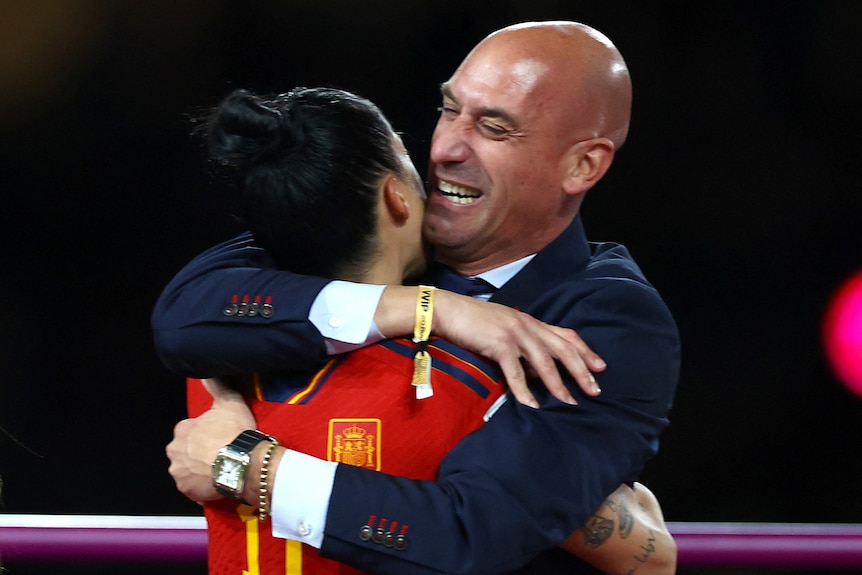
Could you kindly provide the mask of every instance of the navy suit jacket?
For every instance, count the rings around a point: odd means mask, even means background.
[[[587,243],[579,217],[573,223],[492,297],[493,301],[518,308],[552,324],[573,328],[609,365],[597,378],[603,392],[599,398],[588,399],[571,379],[566,380],[580,405],[571,407],[556,400],[538,383],[533,388],[542,408],[535,410],[508,400],[487,424],[463,440],[443,459],[437,481],[414,481],[340,464],[337,469],[321,554],[373,573],[571,573],[586,570],[577,559],[555,548],[582,525],[619,484],[635,480],[648,459],[657,452],[659,435],[666,426],[679,372],[679,341],[677,328],[665,304],[622,245]],[[307,320],[308,308],[325,281],[275,271],[267,256],[245,235],[197,257],[167,286],[152,315],[156,349],[165,364],[184,376],[203,377],[286,367],[288,361],[314,361],[326,355],[322,337]],[[273,306],[267,319],[251,308],[257,297]],[[246,304],[245,313],[224,314],[235,299]],[[255,329],[253,323],[281,324],[278,329]],[[399,544],[391,544],[395,535],[404,535]]]

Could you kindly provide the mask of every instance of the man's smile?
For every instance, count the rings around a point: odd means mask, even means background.
[[[471,204],[481,197],[481,192],[441,180],[438,183],[438,189],[443,197],[451,202],[461,204]]]

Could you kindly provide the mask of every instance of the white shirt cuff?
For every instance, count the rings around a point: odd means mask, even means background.
[[[330,354],[345,352],[379,340],[383,338],[373,321],[379,301],[386,286],[355,283],[335,280],[324,287],[315,299],[310,309],[309,320],[327,340],[327,347]]]
[[[337,463],[324,460],[291,450],[287,450],[278,465],[276,479],[273,488],[271,506],[272,534],[276,537],[298,541],[320,549],[324,536],[326,519]]]

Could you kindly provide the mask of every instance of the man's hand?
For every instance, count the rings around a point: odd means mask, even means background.
[[[577,403],[563,382],[555,361],[559,360],[585,393],[594,397],[601,392],[592,373],[605,370],[605,362],[585,344],[574,330],[550,325],[540,321],[525,313],[499,304],[481,301],[442,290],[438,290],[435,296],[436,303],[433,330],[436,334],[460,346],[497,362],[514,397],[521,403],[534,407],[539,406],[527,385],[527,374],[540,378],[553,396],[569,404]]]
[[[170,461],[169,472],[176,482],[178,490],[191,499],[198,502],[216,499],[221,497],[214,488],[212,482],[212,465],[219,449],[232,441],[244,430],[256,428],[256,420],[240,394],[228,388],[220,381],[214,379],[204,380],[205,386],[214,399],[211,409],[197,418],[180,421],[174,428],[174,439],[166,446],[166,453]]]

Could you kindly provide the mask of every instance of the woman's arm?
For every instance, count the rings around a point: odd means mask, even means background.
[[[578,556],[610,575],[672,575],[676,572],[677,550],[676,543],[668,530],[658,501],[649,489],[639,483],[634,483],[634,488],[622,484],[583,526],[574,532],[560,547]]]

